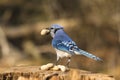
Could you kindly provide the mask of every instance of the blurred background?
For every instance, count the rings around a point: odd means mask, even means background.
[[[56,54],[54,50],[51,45],[51,41],[52,39],[50,35],[46,36],[42,36],[41,37],[40,32],[43,28],[50,27],[51,24],[59,24],[63,26],[64,26],[65,30],[70,37],[75,41],[80,48],[98,56],[102,58],[104,61],[103,63],[97,62],[91,59],[87,58],[83,56],[73,56],[70,65],[70,67],[78,69],[88,70],[94,72],[98,72],[110,74],[116,77],[117,80],[119,80],[120,78],[120,24],[120,0],[0,0],[0,72],[1,72],[12,66],[39,66],[43,64],[45,64],[49,62],[53,62],[53,64],[56,60]],[[62,61],[61,60],[60,64],[64,64],[66,62]]]

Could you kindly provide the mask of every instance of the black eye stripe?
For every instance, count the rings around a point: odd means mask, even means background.
[[[57,30],[62,29],[64,28],[55,28],[51,27],[50,29],[59,29]]]
[[[62,28],[58,28],[54,30],[54,33],[57,33],[55,32],[61,29],[64,29]]]
[[[57,29],[56,30],[55,28],[54,33],[56,33]]]

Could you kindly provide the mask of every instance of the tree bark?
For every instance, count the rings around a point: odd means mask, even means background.
[[[0,73],[0,80],[115,80],[113,76],[108,75],[100,73],[93,73],[89,71],[82,70],[76,69],[70,69],[70,70],[65,72],[59,71],[46,70],[44,71],[45,70],[40,70],[40,67],[38,66],[29,66],[27,67],[13,67],[5,71]]]

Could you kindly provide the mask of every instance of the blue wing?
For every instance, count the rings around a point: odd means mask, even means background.
[[[67,52],[73,54],[75,52],[72,50],[75,50],[73,49],[78,47],[76,46],[75,42],[71,41],[65,41],[59,40],[55,40],[53,41],[52,42],[52,46],[57,49],[59,50],[63,50],[61,51]]]

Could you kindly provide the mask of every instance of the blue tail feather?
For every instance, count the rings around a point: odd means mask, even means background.
[[[79,49],[80,50],[75,52],[76,54],[80,54],[80,55],[83,55],[89,58],[96,60],[96,61],[104,61],[100,58],[90,53],[86,52],[86,51]],[[77,53],[76,53],[77,52]]]

